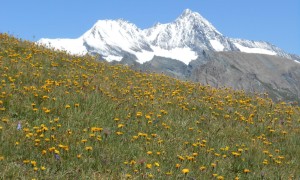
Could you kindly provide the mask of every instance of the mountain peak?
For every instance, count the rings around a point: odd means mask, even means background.
[[[189,9],[185,9],[181,15],[180,15],[178,19],[187,17],[189,18],[193,18],[200,19],[204,20],[208,22],[202,15],[197,12],[195,12]]]
[[[116,26],[123,27],[129,26],[134,28],[137,29],[136,25],[127,21],[123,19],[112,20],[106,19],[108,20],[99,20],[94,24],[93,28],[100,29],[104,28],[108,26],[112,28],[116,28]]]
[[[184,24],[189,23],[187,24],[192,24],[198,26],[199,26],[210,31],[213,31],[220,35],[222,35],[211,23],[197,12],[193,12],[193,11],[189,9],[185,9],[182,14],[176,19],[176,22],[184,22]]]
[[[182,14],[181,16],[186,16],[190,15],[194,13],[193,11],[189,9],[185,9]]]
[[[188,19],[192,18],[197,19],[204,19],[199,13],[195,12],[191,11],[193,10],[187,9],[183,11],[183,13],[176,19],[183,19],[188,18]]]

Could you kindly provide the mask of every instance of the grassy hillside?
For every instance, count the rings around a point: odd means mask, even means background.
[[[274,179],[300,179],[300,173],[300,112],[298,107],[283,103],[275,104],[265,95],[250,96],[241,91],[234,91],[228,88],[216,89],[194,83],[181,81],[157,74],[145,74],[131,70],[127,67],[110,65],[96,61],[91,57],[78,57],[36,46],[30,42],[18,40],[5,34],[0,35],[0,179],[144,179]]]

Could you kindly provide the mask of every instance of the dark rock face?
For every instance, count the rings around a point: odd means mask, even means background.
[[[252,54],[237,52],[225,52],[203,51],[201,55],[195,60],[191,62],[187,65],[177,60],[160,57],[155,56],[151,61],[141,64],[136,63],[131,67],[144,71],[150,71],[165,74],[176,78],[198,82],[205,85],[210,85],[217,88],[226,87],[231,87],[237,90],[244,90],[248,92],[256,92],[260,93],[267,92],[274,101],[278,101],[282,100],[287,101],[299,101],[300,97],[300,64],[292,60],[276,56],[257,54]]]
[[[154,71],[158,73],[163,73],[170,76],[181,79],[185,78],[186,76],[187,65],[180,61],[172,59],[162,57],[154,56],[152,60],[141,65],[140,64],[140,69],[145,70],[143,71],[147,70]]]
[[[231,87],[235,89],[242,89],[249,92],[268,92],[273,100],[299,101],[300,84],[299,80],[300,76],[300,64],[297,63],[291,60],[275,56],[256,54],[251,54],[232,52],[221,52],[217,53],[213,52],[210,54],[215,58],[202,65],[195,67],[190,77],[193,81],[200,82],[204,84],[209,84],[216,87],[224,86]]]

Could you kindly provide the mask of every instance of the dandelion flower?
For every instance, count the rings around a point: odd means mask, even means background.
[[[247,173],[252,172],[248,169],[244,169],[243,172],[245,173]]]
[[[184,174],[188,174],[190,172],[189,169],[185,168],[186,169],[182,169],[182,173]]]
[[[42,150],[42,155],[44,155],[48,152],[46,150]]]
[[[146,168],[151,169],[152,168],[152,164],[146,164]]]
[[[122,135],[123,133],[124,132],[119,132],[119,131],[115,133],[118,135]]]
[[[211,167],[214,168],[217,166],[216,163],[211,163]]]
[[[90,151],[94,149],[90,146],[86,146],[88,147],[85,147],[85,150]]]
[[[35,170],[33,171],[38,171],[38,168],[36,167],[32,168]]]
[[[120,128],[124,127],[124,124],[118,124],[118,128]]]
[[[171,176],[172,174],[172,172],[167,172],[165,173],[167,176]]]
[[[206,170],[206,167],[205,166],[201,166],[199,169],[202,171]]]
[[[83,143],[87,142],[87,139],[82,139],[81,142]]]
[[[217,180],[224,180],[224,177],[222,176],[217,176]]]
[[[36,166],[37,162],[35,161],[30,161],[31,164],[34,168]]]

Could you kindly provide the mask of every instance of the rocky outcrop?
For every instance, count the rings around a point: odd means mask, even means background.
[[[231,87],[237,90],[244,90],[248,92],[258,92],[260,93],[267,92],[273,100],[278,101],[282,100],[287,101],[299,101],[300,97],[300,64],[292,60],[276,56],[257,54],[252,54],[237,52],[224,52],[204,51],[198,58],[187,65],[177,60],[160,57],[155,57],[150,61],[141,65],[136,63],[134,67],[144,71],[152,71],[172,76],[181,79],[186,79],[206,85],[210,85],[217,88],[226,87]]]

